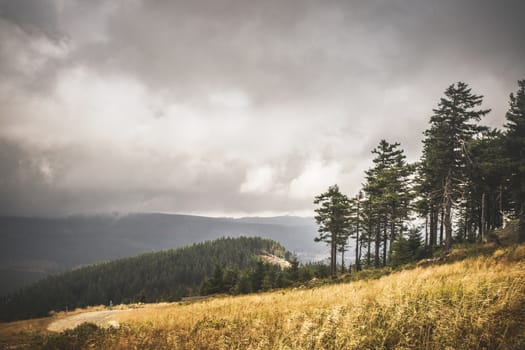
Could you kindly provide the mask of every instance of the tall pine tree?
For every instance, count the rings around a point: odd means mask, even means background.
[[[445,246],[447,250],[451,248],[452,240],[452,219],[455,201],[461,196],[462,191],[461,187],[465,185],[465,169],[468,159],[467,145],[476,135],[486,129],[477,124],[483,116],[489,113],[490,109],[477,109],[482,103],[483,96],[473,94],[467,84],[459,82],[449,86],[435,109],[430,120],[431,127],[425,131],[425,135],[421,174],[424,178],[423,187],[429,196],[431,224],[431,235],[434,245],[437,231],[437,219],[440,211],[445,230]]]
[[[506,114],[507,124],[506,122],[505,140],[507,155],[510,165],[511,171],[510,175],[511,185],[513,195],[516,209],[519,219],[519,242],[525,242],[525,79],[518,81],[518,92],[510,94],[509,110]]]
[[[367,215],[375,218],[373,225],[375,234],[375,244],[374,263],[376,267],[379,266],[380,252],[380,246],[382,249],[382,264],[386,264],[389,241],[395,240],[398,233],[402,232],[403,222],[407,219],[410,208],[411,195],[408,180],[411,173],[411,166],[407,165],[403,150],[399,148],[400,144],[398,143],[391,144],[385,140],[381,140],[378,146],[371,152],[377,156],[373,160],[375,166],[366,172],[366,182],[364,190],[368,197],[370,213]]]

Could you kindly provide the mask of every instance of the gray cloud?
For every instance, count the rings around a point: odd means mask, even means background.
[[[124,155],[106,154],[104,149],[96,150],[91,155],[81,148],[69,149],[46,149],[31,148],[10,140],[0,140],[0,212],[4,215],[18,215],[22,213],[37,213],[41,215],[65,215],[73,213],[127,212],[148,211],[152,210],[167,211],[173,208],[186,212],[197,212],[197,208],[206,208],[213,213],[214,209],[219,213],[242,213],[272,211],[293,211],[303,201],[291,199],[285,200],[274,194],[239,193],[238,186],[244,179],[244,165],[233,162],[225,164],[219,160],[204,160],[197,166],[191,158],[157,159],[152,158],[138,159],[126,159]],[[281,174],[282,180],[287,181],[294,174]],[[188,180],[188,168],[192,173]]]
[[[393,84],[401,80],[412,80],[411,76],[430,68],[451,71],[455,74],[472,74],[482,68],[487,74],[520,73],[521,58],[525,52],[519,15],[525,7],[520,1],[508,1],[504,3],[489,1],[464,2],[446,1],[436,4],[418,1],[380,1],[364,4],[357,2],[306,2],[302,1],[249,3],[228,1],[198,2],[146,2],[136,6],[116,9],[108,15],[107,40],[85,47],[75,59],[84,59],[99,69],[104,66],[111,71],[119,69],[138,75],[141,80],[157,87],[173,89],[177,95],[188,93],[198,96],[210,88],[225,88],[232,86],[246,89],[256,97],[274,103],[279,96],[296,98],[322,94],[328,85],[350,90],[356,82],[369,81],[373,87],[378,80]]]
[[[484,122],[496,127],[502,127],[509,92],[515,90],[517,80],[525,76],[525,31],[520,18],[525,9],[523,1],[418,1],[414,0],[340,1],[129,1],[0,1],[0,93],[1,189],[0,214],[50,215],[99,211],[176,211],[203,213],[309,212],[313,195],[336,180],[349,194],[358,190],[365,169],[370,166],[370,152],[381,138],[401,142],[412,161],[419,156],[422,134],[430,114],[446,86],[458,80],[469,82],[476,93],[485,95],[486,106],[494,109]]]
[[[54,38],[60,37],[62,34],[59,28],[59,23],[57,2],[53,0],[29,1],[20,1],[0,0],[0,16],[16,25],[25,32],[34,34],[40,32],[49,37]]]

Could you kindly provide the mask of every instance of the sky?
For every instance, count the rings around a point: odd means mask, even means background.
[[[382,139],[400,143],[410,162],[420,158],[422,134],[445,88],[459,80],[468,83],[474,93],[485,96],[483,107],[493,110],[481,123],[500,129],[504,124],[509,94],[517,89],[517,80],[525,78],[524,0],[406,0],[338,1],[278,0],[256,1],[235,0],[149,1],[127,0],[90,1],[60,0],[0,0],[0,215],[49,216],[102,213],[159,212],[222,216],[313,215],[313,197],[336,183],[349,197],[358,191],[364,180],[364,171],[372,165],[372,150]]]

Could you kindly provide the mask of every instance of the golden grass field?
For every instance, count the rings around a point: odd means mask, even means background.
[[[119,328],[104,329],[95,327],[55,334],[45,332],[46,323],[45,319],[0,325],[0,336],[11,339],[22,348],[61,348],[61,344],[71,344],[72,338],[75,342],[70,348],[135,349],[525,349],[525,245],[514,245],[504,248],[488,248],[461,260],[438,265],[403,270],[380,278],[301,289],[290,289],[244,296],[226,296],[190,303],[173,303],[147,304],[136,310],[116,314],[115,318],[120,324]],[[457,250],[451,256],[460,259],[469,252]],[[12,345],[4,343],[5,349]]]

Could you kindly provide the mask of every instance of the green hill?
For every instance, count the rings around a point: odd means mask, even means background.
[[[217,266],[239,270],[254,268],[257,264],[258,254],[267,253],[284,258],[286,254],[284,247],[274,241],[257,237],[241,237],[237,238],[222,238],[185,247],[116,260],[109,262],[88,266],[58,275],[50,276],[3,299],[0,308],[1,321],[45,316],[52,310],[62,310],[101,304],[138,302],[171,301],[196,293],[207,276],[211,276]]]
[[[324,252],[324,247],[313,240],[317,233],[317,227],[313,218],[287,217],[252,218],[217,218],[186,215],[151,213],[135,213],[124,215],[83,215],[54,218],[22,217],[0,217],[0,296],[6,295],[31,284],[49,275],[56,275],[79,267],[162,250],[181,247],[226,236],[232,237],[255,236],[274,240],[294,252],[304,261],[312,260]]]

